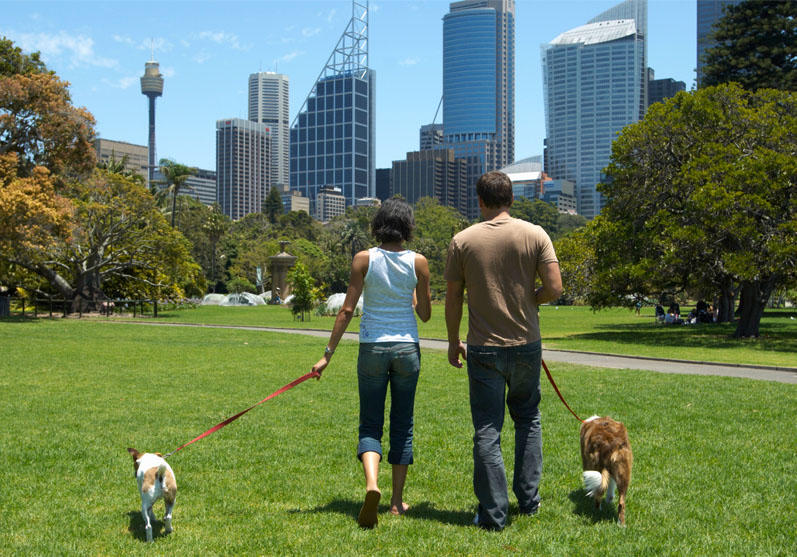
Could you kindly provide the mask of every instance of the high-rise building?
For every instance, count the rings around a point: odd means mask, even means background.
[[[145,63],[145,73],[140,79],[141,91],[148,99],[148,113],[149,117],[148,134],[148,166],[147,185],[149,188],[154,180],[154,175],[157,169],[157,165],[155,139],[155,101],[157,97],[162,96],[163,90],[164,80],[162,75],[159,71],[159,64],[155,61],[153,55],[153,59]]]
[[[146,180],[148,177],[148,164],[149,151],[148,147],[143,145],[138,145],[125,142],[110,140],[102,138],[96,138],[94,144],[98,161],[104,163],[109,163],[112,159],[116,162],[120,162],[125,161],[125,168],[140,175]]]
[[[724,14],[724,10],[727,5],[734,5],[738,4],[743,0],[697,0],[696,4],[697,16],[697,57],[696,74],[697,86],[699,87],[701,83],[704,64],[702,60],[706,50],[714,46],[714,42],[710,38],[713,31],[713,26]]]
[[[596,217],[603,205],[603,198],[595,187],[601,180],[601,172],[609,162],[612,142],[623,127],[643,118],[647,103],[647,76],[645,58],[647,0],[628,0],[596,17],[587,24],[562,33],[542,48],[543,81],[546,128],[545,172],[553,178],[574,181],[577,189],[578,213],[588,218]],[[605,18],[631,16],[618,19]]]
[[[216,160],[217,200],[223,213],[235,220],[239,219],[250,213],[260,212],[270,188],[270,136],[266,125],[247,120],[233,118],[216,121]]]
[[[190,196],[196,199],[204,205],[213,205],[217,199],[216,172],[212,170],[202,169],[196,169],[195,173],[187,177],[185,181],[185,194]]]
[[[392,161],[392,186],[393,194],[400,194],[409,204],[415,204],[421,197],[432,197],[437,199],[441,205],[450,206],[465,214],[467,207],[467,182],[468,178],[466,160],[456,157],[452,149],[437,149],[408,152],[406,160]]]
[[[384,201],[392,196],[391,176],[392,172],[392,168],[385,168],[381,169],[376,169],[376,179],[375,196],[382,201]]]
[[[340,188],[331,186],[324,186],[318,189],[316,200],[316,219],[322,222],[327,222],[337,216],[343,215],[347,206],[346,199]]]
[[[648,73],[647,106],[659,102],[661,102],[676,95],[679,91],[685,91],[686,84],[682,81],[677,81],[672,78],[655,79],[655,74],[653,68],[648,68]]]
[[[347,206],[353,205],[356,199],[375,195],[375,107],[375,73],[368,68],[368,3],[353,1],[352,16],[345,30],[293,122],[290,133],[290,187],[299,191],[314,203],[321,188],[327,186],[340,188]]]
[[[432,149],[443,142],[443,124],[428,124],[421,126],[419,136],[419,149],[422,150]]]
[[[515,0],[464,0],[451,3],[449,12],[443,19],[443,148],[453,149],[456,157],[466,159],[469,173],[467,215],[472,218],[478,217],[478,205],[475,190],[476,179],[484,172],[500,168],[514,161],[515,73]]]
[[[266,125],[270,132],[272,144],[271,183],[277,185],[288,185],[290,181],[290,150],[289,91],[289,81],[288,76],[272,72],[251,73],[249,77],[248,104],[248,120]]]

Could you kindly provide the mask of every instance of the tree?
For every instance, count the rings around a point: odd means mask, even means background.
[[[169,227],[146,188],[119,175],[98,170],[84,183],[73,183],[69,192],[73,207],[70,221],[71,227],[68,235],[53,236],[51,244],[33,247],[26,252],[13,252],[10,257],[3,252],[0,256],[46,279],[54,290],[72,303],[72,311],[92,309],[109,296],[160,298],[175,298],[201,294],[205,284],[199,266],[191,259],[188,243],[180,233]]]
[[[171,219],[171,225],[174,229],[176,220],[177,208],[177,198],[181,189],[185,186],[186,179],[191,176],[196,174],[197,169],[183,164],[178,163],[173,160],[164,158],[160,160],[160,172],[164,177],[167,185],[166,192],[170,195],[172,200]]]
[[[773,90],[746,91],[734,83],[676,95],[665,103],[651,106],[644,120],[625,128],[613,145],[606,183],[599,187],[608,200],[601,215],[587,226],[595,255],[589,300],[594,306],[629,305],[649,292],[714,292],[720,300],[721,319],[731,320],[735,288],[741,292],[741,313],[735,337],[757,336],[764,305],[775,288],[797,283],[797,134],[797,98],[794,94]]]
[[[303,322],[305,313],[311,311],[314,307],[317,296],[317,292],[314,286],[314,282],[312,277],[305,266],[301,262],[297,262],[288,274],[288,278],[291,284],[291,292],[294,297],[292,301],[292,312],[294,316],[300,315]]]
[[[409,247],[425,256],[429,263],[431,274],[431,290],[434,298],[439,299],[445,295],[446,285],[443,275],[447,256],[448,247],[454,235],[468,226],[468,221],[454,208],[441,205],[436,198],[424,197],[417,201],[414,208],[415,224],[414,239],[410,242]]]
[[[797,89],[797,2],[790,0],[748,0],[735,5],[727,5],[725,14],[715,25],[712,38],[716,45],[704,53],[703,79],[699,86],[710,86],[733,81],[752,91],[762,88],[772,88],[793,91]]]
[[[124,154],[121,159],[116,160],[115,152],[113,151],[107,161],[98,162],[97,167],[106,171],[126,177],[128,179],[141,184],[145,184],[145,178],[139,173],[126,167],[129,158],[127,154]]]
[[[4,37],[0,38],[0,76],[11,76],[19,74],[46,73],[47,71],[45,64],[40,58],[40,52],[35,52],[28,55],[24,54],[20,48],[13,45],[13,42]]]
[[[36,166],[45,166],[58,182],[65,177],[74,178],[88,175],[96,163],[96,155],[92,146],[94,118],[86,109],[74,107],[71,103],[66,83],[51,73],[32,73],[0,76],[0,155],[12,153],[17,154],[18,176],[25,178],[31,176]]]
[[[558,210],[551,204],[538,199],[530,200],[524,197],[520,197],[515,199],[510,209],[510,215],[517,218],[539,225],[550,235],[554,235],[557,231],[558,215]]]
[[[268,221],[272,224],[279,222],[279,217],[284,214],[284,207],[281,195],[278,189],[272,186],[269,191],[268,195],[263,203],[263,210],[262,212],[266,214]]]

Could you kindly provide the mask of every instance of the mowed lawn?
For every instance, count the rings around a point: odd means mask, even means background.
[[[416,407],[416,451],[405,494],[412,511],[400,518],[388,514],[390,475],[385,466],[379,479],[384,493],[378,529],[364,532],[355,525],[363,493],[362,473],[355,457],[357,420],[356,343],[343,341],[322,381],[308,381],[254,409],[239,420],[169,458],[180,486],[174,514],[175,533],[164,537],[160,522],[152,549],[146,547],[132,465],[126,447],[166,453],[308,371],[323,349],[324,339],[247,330],[149,327],[75,319],[0,322],[0,486],[0,553],[40,555],[141,555],[145,550],[164,555],[512,555],[793,555],[797,550],[797,505],[796,385],[731,378],[676,375],[553,364],[552,371],[573,409],[583,416],[606,413],[626,423],[636,459],[628,500],[627,529],[616,526],[614,508],[595,511],[581,488],[578,425],[545,382],[542,387],[544,463],[541,512],[535,517],[517,517],[513,498],[511,524],[501,533],[483,532],[470,525],[475,507],[471,479],[471,431],[466,372],[448,367],[443,352],[424,351]],[[505,429],[503,449],[511,475],[513,446],[510,424]]]
[[[653,308],[644,308],[639,316],[632,310],[617,307],[596,312],[585,306],[544,306],[539,310],[544,347],[551,349],[577,350],[600,353],[752,365],[764,365],[797,368],[797,310],[768,310],[761,321],[761,337],[757,339],[732,339],[736,324],[706,324],[683,326],[656,324],[653,315]],[[331,330],[335,317],[311,315],[303,321],[293,318],[289,308],[272,306],[238,307],[203,306],[196,308],[161,311],[157,320],[191,323],[319,329]],[[431,321],[418,324],[421,336],[427,338],[446,339],[443,304],[434,304]],[[359,318],[355,317],[349,327],[349,331],[358,331]],[[466,311],[461,330],[462,337],[466,337],[467,317]],[[689,308],[683,307],[682,311],[686,314]]]

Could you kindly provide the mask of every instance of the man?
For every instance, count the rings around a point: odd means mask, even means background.
[[[478,179],[476,188],[483,221],[455,235],[450,244],[445,274],[447,290],[445,311],[449,345],[448,356],[451,366],[462,367],[460,355],[466,358],[469,378],[470,405],[474,430],[474,492],[480,504],[474,522],[482,528],[500,530],[506,525],[509,506],[506,475],[500,447],[500,436],[504,419],[504,394],[515,428],[515,464],[513,487],[522,514],[533,515],[538,511],[540,500],[538,488],[542,467],[542,446],[539,408],[540,390],[541,341],[537,311],[538,305],[557,299],[563,292],[558,262],[550,239],[541,227],[509,216],[509,209],[513,201],[511,180],[502,172],[488,172]],[[468,292],[468,325],[467,350],[459,335],[465,288]],[[535,289],[537,276],[542,285]]]

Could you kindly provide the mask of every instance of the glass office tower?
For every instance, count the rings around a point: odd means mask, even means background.
[[[483,172],[499,169],[514,161],[515,57],[515,6],[514,0],[465,0],[450,4],[450,12],[443,17],[443,141],[440,148],[452,149],[457,157],[467,159],[469,176],[468,218],[478,217],[478,207],[474,183]]]
[[[714,46],[714,42],[709,38],[713,31],[712,27],[724,14],[724,10],[725,6],[738,4],[743,0],[697,0],[696,6],[697,12],[697,84],[699,88],[702,78],[702,71],[703,65],[702,58],[706,50]]]
[[[588,218],[596,217],[603,205],[602,196],[596,188],[609,161],[612,142],[623,127],[643,118],[646,105],[645,37],[640,30],[647,26],[630,19],[599,20],[563,33],[542,47],[543,81],[546,122],[546,173],[553,178],[573,181],[576,185],[578,213]],[[630,11],[624,13],[647,13],[634,4],[646,4],[646,0],[631,0],[618,6]]]
[[[315,202],[320,189],[326,186],[340,188],[347,206],[355,204],[356,199],[375,196],[374,115],[375,73],[367,67],[367,29],[368,25],[367,4],[353,2],[352,18],[294,121],[290,133],[290,187],[311,200],[311,213],[315,213]]]

